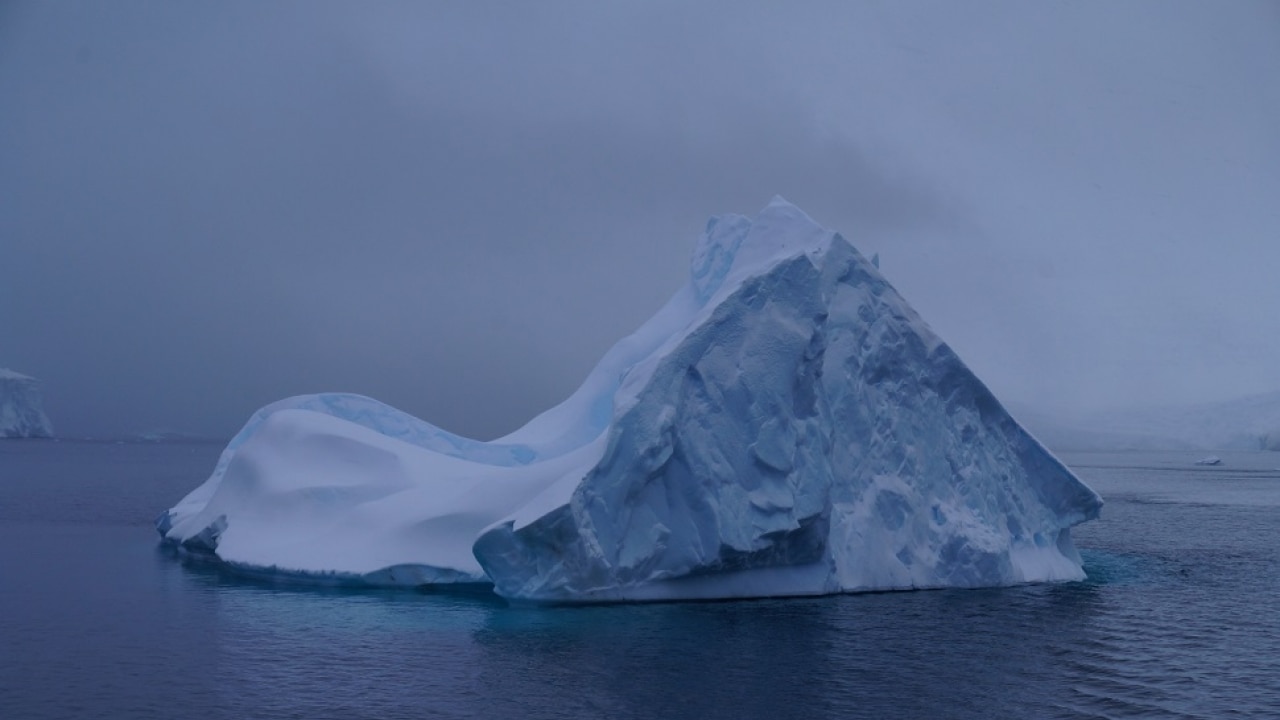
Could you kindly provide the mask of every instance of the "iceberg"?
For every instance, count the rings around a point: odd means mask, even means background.
[[[49,437],[53,435],[52,426],[43,409],[38,381],[31,377],[0,367],[0,438],[34,438]]]
[[[794,206],[777,197],[753,219],[735,215],[712,217],[694,250],[689,280],[653,318],[610,350],[573,395],[508,436],[487,443],[458,436],[371,399],[342,393],[289,398],[259,410],[228,445],[209,479],[156,520],[163,542],[246,570],[377,585],[487,583],[508,600],[563,603],[809,595],[871,590],[991,586],[1084,578],[1069,528],[1098,516],[1103,501],[1010,416],[987,388],[929,328],[871,263],[839,234],[825,230]]]

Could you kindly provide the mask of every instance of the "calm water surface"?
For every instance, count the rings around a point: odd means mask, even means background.
[[[0,441],[0,718],[389,718],[460,717],[601,718],[869,718],[1280,717],[1280,453],[1230,454],[1220,467],[1196,467],[1194,454],[1066,454],[1064,459],[1108,499],[1103,520],[1076,529],[1091,579],[1083,583],[999,589],[853,595],[821,599],[537,609],[510,607],[488,595],[337,591],[254,583],[179,561],[158,549],[150,520],[206,477],[222,447],[215,445]]]

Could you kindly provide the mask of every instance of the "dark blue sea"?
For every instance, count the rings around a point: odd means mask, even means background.
[[[1102,520],[1076,529],[1090,579],[1080,583],[981,590],[864,594],[816,599],[553,608],[510,607],[488,594],[341,591],[254,582],[184,563],[158,548],[151,520],[206,477],[222,447],[209,444],[0,441],[0,719],[79,718],[718,718],[1280,718],[1280,453],[1224,454],[1221,467],[1195,466],[1196,454],[1063,454],[1063,459],[1108,500]]]

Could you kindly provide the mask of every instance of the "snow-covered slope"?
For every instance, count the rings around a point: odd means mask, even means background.
[[[43,410],[38,381],[31,377],[0,367],[0,438],[17,438],[48,437],[52,436],[52,425]]]
[[[509,599],[568,601],[790,595],[895,588],[996,585],[1083,577],[1068,528],[1096,516],[1102,501],[1012,420],[992,395],[853,246],[778,198],[752,220],[737,215],[714,218],[695,250],[690,281],[646,325],[611,349],[572,397],[505,438],[487,444],[458,437],[364,397],[325,395],[289,399],[260,410],[229,445],[211,478],[157,521],[164,539],[245,567],[338,576],[371,583],[490,582]]]

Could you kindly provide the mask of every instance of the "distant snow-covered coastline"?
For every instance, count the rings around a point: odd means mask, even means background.
[[[1206,451],[1227,450],[1265,450],[1280,451],[1280,390],[1212,403],[1128,409],[1071,416],[1053,415],[1014,405],[1014,415],[1046,445],[1056,450],[1147,451],[1188,450]]]

